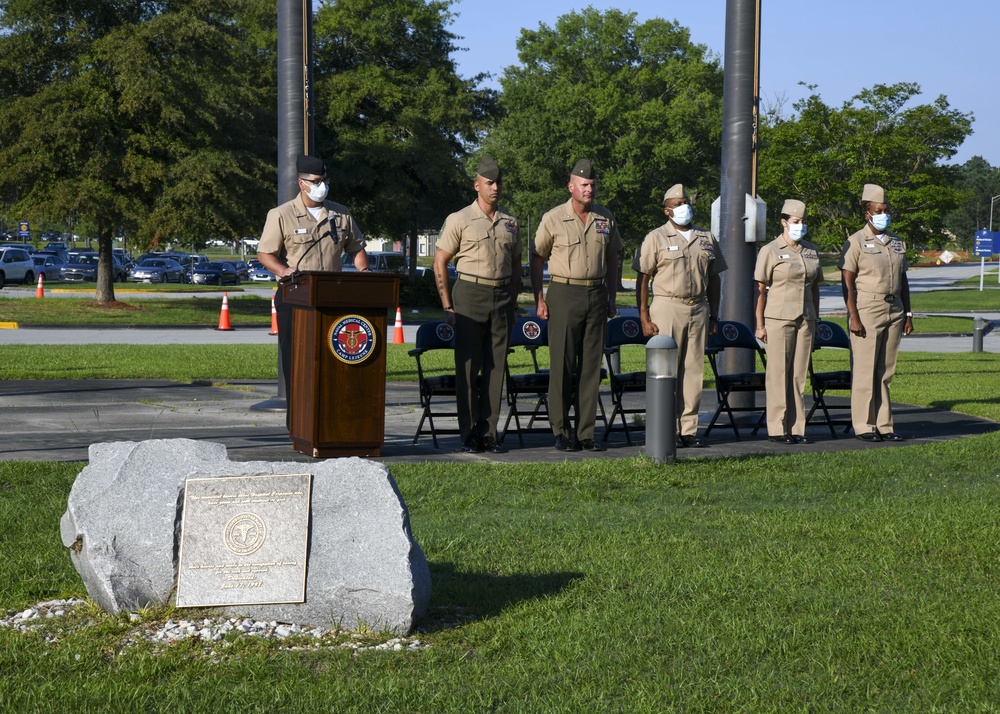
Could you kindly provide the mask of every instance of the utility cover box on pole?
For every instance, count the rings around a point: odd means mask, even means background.
[[[767,242],[766,213],[767,209],[766,202],[759,198],[745,193],[744,236],[745,243]],[[711,230],[714,236],[719,237],[721,228],[721,196],[713,201],[712,208]]]

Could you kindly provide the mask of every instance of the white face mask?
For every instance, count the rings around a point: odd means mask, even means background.
[[[688,204],[682,204],[672,209],[672,219],[678,226],[686,226],[691,222],[693,215],[692,207]]]
[[[806,224],[802,223],[796,224],[788,224],[788,235],[793,241],[798,242],[806,235],[807,231]]]
[[[872,224],[877,230],[882,231],[886,230],[890,224],[891,218],[889,214],[885,213],[881,213],[872,215],[871,220]]]
[[[321,182],[317,185],[312,184],[307,181],[305,182],[309,187],[307,194],[310,199],[315,202],[322,202],[328,196],[328,186],[325,182]]]

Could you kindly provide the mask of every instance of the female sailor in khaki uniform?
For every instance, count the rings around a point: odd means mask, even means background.
[[[887,231],[890,217],[883,187],[867,183],[863,188],[862,209],[867,224],[845,242],[839,264],[842,274],[852,350],[852,377],[851,400],[852,424],[857,438],[868,442],[903,441],[906,437],[894,431],[889,388],[894,375],[900,338],[913,330],[907,274],[906,244],[900,237]]]
[[[802,239],[806,232],[806,208],[804,202],[786,199],[781,214],[782,234],[763,247],[758,255],[754,275],[759,292],[756,304],[756,337],[765,344],[767,356],[766,375],[766,415],[769,440],[787,444],[812,442],[805,435],[805,416],[803,397],[819,308],[819,285],[822,275],[817,247]]]

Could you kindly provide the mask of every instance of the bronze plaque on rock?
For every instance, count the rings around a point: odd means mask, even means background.
[[[296,474],[186,479],[176,598],[177,607],[197,607],[304,602],[310,510],[311,474]]]

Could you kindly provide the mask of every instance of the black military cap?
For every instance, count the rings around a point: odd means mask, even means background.
[[[491,181],[500,181],[502,174],[500,168],[492,157],[485,153],[481,158],[477,170],[477,174]]]
[[[579,159],[573,167],[571,174],[587,179],[595,179],[596,175],[591,162],[589,159]]]
[[[297,173],[301,174],[326,175],[326,168],[322,159],[318,157],[303,155],[298,155],[296,162]]]

